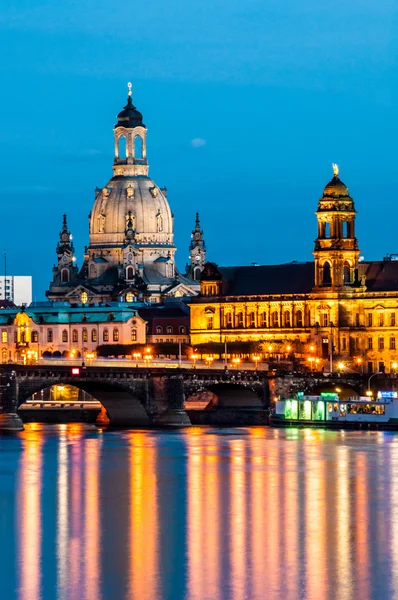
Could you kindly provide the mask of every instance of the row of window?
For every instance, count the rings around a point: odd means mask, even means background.
[[[373,327],[374,323],[373,314],[369,312],[366,317],[366,321],[367,327]],[[384,313],[379,313],[378,318],[378,326],[381,327],[385,326],[386,322]],[[395,312],[389,314],[389,326],[396,326],[396,316]],[[360,318],[359,314],[355,314],[355,322],[356,326],[360,326]]]
[[[377,341],[378,341],[378,350],[382,350],[386,349],[384,336],[380,336]],[[389,338],[389,350],[396,350],[396,338],[393,336]],[[368,337],[367,344],[367,350],[373,350],[374,348],[373,341],[373,337]],[[342,351],[347,351],[347,338],[343,337],[342,340]],[[354,338],[354,347],[357,351],[360,347],[360,342],[359,338]]]
[[[164,329],[162,326],[158,325],[157,327],[156,325],[156,334],[162,334],[164,333]],[[167,326],[166,329],[166,333],[169,334],[174,334],[174,328],[171,326]],[[186,332],[186,327],[184,326],[180,326],[178,329],[178,333],[181,334],[185,334]]]
[[[291,311],[285,311],[282,318],[278,311],[273,311],[270,316],[269,320],[267,312],[260,312],[257,317],[256,312],[251,312],[246,315],[246,319],[243,312],[238,312],[234,317],[232,312],[225,313],[223,327],[226,328],[246,328],[244,327],[253,328],[259,327],[264,328],[268,327],[268,319],[270,322],[270,327],[276,328],[281,326],[281,319],[284,327],[292,327]],[[295,312],[294,323],[295,327],[304,327],[303,311],[299,310]],[[214,329],[214,320],[213,315],[208,314],[207,317],[207,329]],[[329,323],[328,314],[321,315],[324,317],[322,325],[327,327]]]
[[[69,339],[69,332],[65,328],[62,332],[62,343],[68,343]],[[91,342],[98,342],[98,334],[97,329],[91,329]],[[119,342],[119,330],[115,327],[112,332],[112,338],[114,342]],[[38,333],[36,330],[32,330],[31,335],[31,343],[38,343]],[[47,343],[53,343],[53,329],[47,329]],[[74,329],[72,332],[72,342],[78,343],[79,339],[78,330]],[[108,329],[104,329],[102,335],[102,341],[108,342],[110,338]],[[88,342],[88,330],[84,328],[82,328],[82,342]],[[2,343],[8,343],[8,331],[2,331],[1,338]],[[137,341],[137,329],[131,329],[131,341]],[[20,333],[20,342],[24,343],[27,342],[25,330]],[[18,342],[17,331],[14,331],[14,342]]]

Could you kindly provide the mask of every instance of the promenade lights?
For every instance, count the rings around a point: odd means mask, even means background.
[[[255,369],[257,372],[258,368],[258,364],[261,359],[262,358],[258,355],[253,355],[253,357],[252,357],[255,364]]]
[[[307,359],[310,363],[311,371],[313,371],[314,361],[315,363],[315,358],[313,357],[308,357],[308,359]]]
[[[397,362],[393,362],[391,366],[394,373],[396,373],[398,365],[398,363]]]
[[[96,356],[95,352],[87,352],[86,355],[86,359],[90,361],[91,360],[93,360],[97,357]]]
[[[338,362],[337,367],[338,371],[341,372],[345,369],[345,364],[342,362]]]
[[[366,396],[370,397],[370,399],[373,395],[372,391],[370,390],[366,390]]]
[[[272,347],[271,343],[268,347],[268,352],[271,353],[272,351]]]
[[[144,356],[144,360],[147,367],[149,366],[150,362],[152,359],[153,358],[151,354],[147,354],[147,352]]]
[[[141,359],[141,353],[137,352],[135,352],[134,351],[133,356],[136,362],[136,367],[138,367],[138,361],[140,357]]]
[[[233,358],[232,361],[234,364],[237,369],[239,364],[240,364],[241,360],[241,359],[237,357],[235,358]]]
[[[315,358],[315,365],[317,368],[320,362],[320,359],[319,358]]]
[[[313,352],[314,352],[315,348],[314,345],[311,345],[310,347],[310,351]]]
[[[194,362],[193,368],[196,368],[196,359],[197,361],[200,357],[199,354],[192,353],[190,356],[190,357]]]
[[[286,346],[286,351],[289,352],[292,350],[292,347],[289,345]]]

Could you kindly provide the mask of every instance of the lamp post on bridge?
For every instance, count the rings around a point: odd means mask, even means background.
[[[373,395],[373,394],[370,387],[370,383],[372,378],[380,374],[381,374],[381,372],[377,372],[373,374],[368,378],[367,390],[366,393],[367,396],[372,397]]]

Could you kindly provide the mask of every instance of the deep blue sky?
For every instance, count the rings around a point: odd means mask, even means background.
[[[341,176],[356,201],[358,242],[366,259],[381,258],[386,252],[398,253],[397,228],[397,105],[398,9],[395,0],[336,0],[329,2],[310,0],[157,0],[118,3],[113,0],[10,0],[3,2],[0,15],[1,88],[0,103],[0,163],[2,167],[0,239],[8,254],[8,273],[33,275],[35,299],[42,298],[49,282],[63,213],[67,213],[74,239],[79,267],[88,237],[87,217],[94,199],[94,187],[104,185],[112,174],[114,117],[126,102],[126,81],[133,81],[133,101],[143,113],[148,130],[148,153],[150,174],[159,186],[168,186],[168,196],[174,215],[179,268],[184,266],[196,209],[200,211],[210,259],[223,265],[311,260],[316,228],[314,212],[325,184],[332,176],[331,162],[338,162]],[[205,141],[202,145],[191,144],[196,139]]]

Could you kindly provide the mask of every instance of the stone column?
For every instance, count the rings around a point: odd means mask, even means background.
[[[184,383],[183,376],[179,375],[178,376],[172,375],[167,378],[166,387],[166,395],[167,407],[166,411],[158,415],[155,420],[155,425],[162,427],[185,427],[191,425],[190,419],[184,409],[184,402],[185,398],[184,393]]]
[[[18,385],[15,371],[8,369],[0,374],[0,431],[6,431],[11,432],[22,431],[24,428],[22,421],[17,413],[18,399]]]

